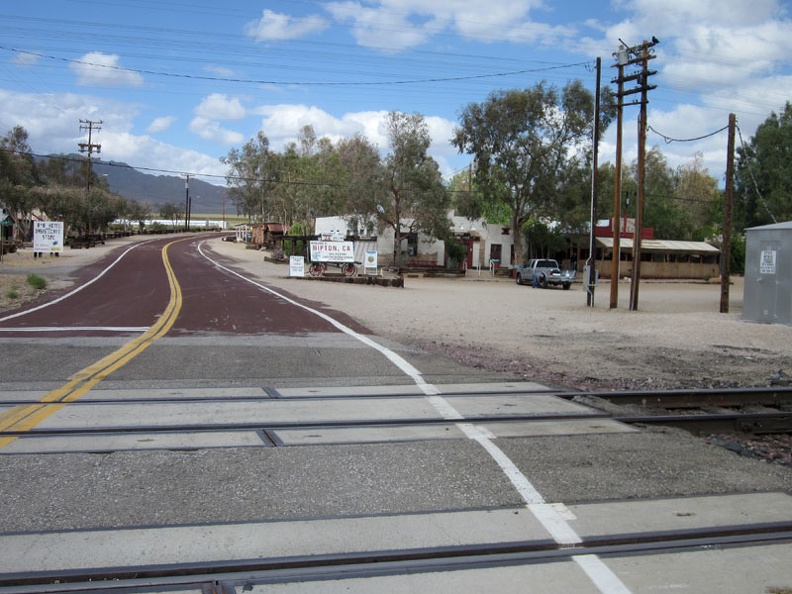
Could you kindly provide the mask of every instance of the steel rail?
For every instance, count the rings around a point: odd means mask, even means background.
[[[775,406],[792,403],[792,386],[772,386],[764,387],[654,390],[640,391],[618,391],[604,392],[588,391],[555,393],[556,396],[567,399],[573,399],[585,396],[603,399],[619,405],[638,405],[647,407],[670,408],[699,408],[705,406],[720,406],[733,407],[747,405]]]
[[[792,521],[749,525],[701,528],[682,531],[594,536],[573,547],[562,546],[550,539],[546,540],[355,553],[296,556],[278,559],[219,560],[210,562],[2,574],[0,578],[0,594],[62,594],[80,592],[121,592],[163,591],[190,588],[206,592],[238,591],[232,585],[272,584],[311,580],[369,577],[452,570],[565,561],[574,556],[594,554],[602,557],[692,550],[786,543],[792,542]]]
[[[163,425],[135,425],[63,428],[36,428],[28,430],[12,430],[0,431],[0,437],[60,437],[64,436],[169,433],[206,433],[248,431],[261,431],[265,432],[301,429],[340,429],[413,426],[453,426],[455,422],[440,418],[395,418],[305,422],[306,421],[219,423],[208,424],[194,423]],[[754,413],[738,412],[727,412],[711,414],[614,415],[603,412],[571,414],[472,416],[465,417],[465,421],[480,424],[500,424],[534,422],[594,420],[611,420],[632,425],[668,425],[688,429],[698,426],[750,433],[782,433],[792,431],[792,412],[779,412]]]
[[[481,390],[474,392],[443,392],[441,396],[458,398],[488,396],[547,395],[569,400],[583,397],[592,397],[607,400],[617,404],[627,404],[665,408],[698,408],[702,406],[737,406],[750,404],[771,406],[792,403],[792,386],[760,387],[615,391],[558,391],[545,389],[513,391],[495,390]],[[372,399],[425,398],[424,394],[412,392],[345,394],[331,394],[282,397],[276,390],[267,389],[263,395],[238,396],[176,397],[119,399],[99,398],[93,399],[89,397],[73,402],[70,406],[101,404],[218,402],[301,401],[307,400]],[[36,399],[0,400],[0,405],[6,406],[39,403]]]
[[[390,419],[375,419],[300,421],[216,423],[208,424],[196,423],[149,425],[134,425],[62,428],[35,428],[23,431],[13,430],[0,431],[0,436],[47,436],[151,433],[190,432],[264,431],[271,431],[295,429],[334,429],[413,426],[451,426],[458,422],[439,417],[433,418],[415,418],[403,417]],[[464,417],[465,422],[482,423],[502,423],[582,420],[593,419],[606,420],[615,418],[605,412],[593,411],[588,413],[545,414],[533,415],[485,415]]]
[[[767,434],[788,433],[792,432],[792,412],[739,413],[726,412],[711,414],[665,415],[612,417],[614,419],[627,424],[672,426],[683,429],[695,434],[725,432],[729,433],[734,432],[758,435]]]

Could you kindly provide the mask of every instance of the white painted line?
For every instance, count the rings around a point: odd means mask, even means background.
[[[66,294],[58,298],[40,305],[36,307],[0,318],[0,322],[6,321],[12,319],[37,311],[49,306],[60,302],[75,294],[94,283],[103,276],[121,260],[125,256],[134,249],[150,241],[146,241],[134,245],[122,253],[120,256],[98,275],[89,281]]]
[[[572,558],[588,576],[601,592],[611,594],[630,594],[630,590],[622,583],[604,563],[600,558],[595,555],[577,555]]]
[[[491,437],[470,423],[457,423],[458,427],[471,439],[479,443],[490,455],[518,491],[525,502],[527,508],[559,545],[570,546],[583,542],[556,508],[548,504],[528,479],[501,449],[493,443]],[[445,420],[463,420],[464,418],[441,394],[437,387],[425,381],[420,371],[396,353],[365,336],[358,333],[325,314],[295,301],[262,284],[240,274],[222,265],[208,257],[201,248],[202,242],[198,247],[199,253],[217,267],[283,300],[322,318],[342,332],[360,341],[378,351],[411,378],[428,398],[430,403]],[[582,561],[578,561],[578,557],[573,557],[603,594],[629,594],[629,591],[613,572],[596,556],[584,555]]]
[[[129,332],[140,333],[148,331],[150,327],[21,327],[19,328],[0,328],[0,332],[5,332],[14,333],[18,332],[25,333],[48,332],[90,332],[94,331],[113,332]]]

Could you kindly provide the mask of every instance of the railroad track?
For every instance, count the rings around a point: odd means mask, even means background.
[[[628,407],[633,413],[620,414],[611,409],[613,418],[629,424],[659,425],[679,427],[695,434],[734,432],[756,435],[786,433],[792,433],[792,387],[753,387],[749,388],[727,388],[700,390],[669,390],[645,391],[569,393],[559,394],[563,398],[578,400],[589,398],[607,402],[622,407]],[[658,414],[658,410],[665,411],[669,414]]]
[[[605,418],[628,424],[678,427],[696,434],[734,432],[754,435],[792,433],[792,387],[674,390],[635,392],[569,392],[549,393],[560,398],[597,406],[597,400],[611,403],[620,408],[587,413],[554,415],[550,414],[529,415],[507,414],[468,416],[465,421],[486,424],[560,420],[579,420]],[[252,422],[179,424],[82,427],[65,429],[34,428],[22,431],[8,430],[0,431],[0,437],[90,435],[190,432],[202,433],[244,431],[257,431],[269,445],[279,445],[274,432],[285,429],[384,427],[425,425],[444,426],[454,422],[438,418],[406,418],[324,421]],[[129,404],[183,403],[262,402],[273,398],[265,396],[248,398],[181,398],[126,400],[122,404]],[[119,401],[92,399],[69,403],[70,407],[119,405]],[[414,394],[393,394],[388,396],[376,395],[354,395],[358,399],[423,398]],[[495,391],[457,394],[463,397],[501,394]],[[22,400],[3,402],[8,406],[31,404]],[[59,402],[40,406],[61,406]],[[304,400],[317,400],[313,396]],[[324,399],[342,398],[338,396]]]
[[[503,567],[567,561],[575,556],[592,555],[603,557],[633,556],[792,543],[792,520],[768,523],[701,528],[692,530],[587,537],[577,546],[561,546],[551,540],[512,542],[480,545],[446,546],[407,550],[299,556],[275,559],[249,559],[195,563],[56,571],[0,575],[0,594],[56,594],[101,592],[108,593],[167,592],[217,594],[231,594],[263,586],[297,582],[380,577]]]
[[[51,565],[48,571],[38,571],[40,565],[30,562],[23,573],[16,564],[10,573],[0,574],[0,594],[61,594],[110,592],[121,594],[152,592],[227,594],[302,583],[371,578],[371,591],[377,591],[377,580],[457,571],[502,569],[508,576],[511,568],[527,568],[548,564],[557,567],[588,556],[611,560],[679,554],[734,551],[749,557],[764,547],[773,549],[770,558],[784,558],[792,545],[792,521],[789,513],[767,514],[775,508],[760,502],[739,508],[765,512],[765,516],[751,516],[738,525],[740,514],[723,514],[724,522],[695,524],[693,518],[718,505],[689,508],[687,502],[673,505],[671,516],[680,520],[672,527],[665,523],[646,528],[628,521],[617,528],[610,520],[586,531],[580,530],[580,542],[565,545],[541,533],[522,532],[510,537],[498,530],[492,540],[477,539],[468,545],[449,537],[444,544],[408,541],[398,546],[391,538],[405,530],[386,530],[383,517],[375,516],[377,544],[355,550],[347,543],[360,541],[360,533],[352,531],[338,541],[344,546],[331,550],[318,547],[312,555],[284,547],[282,556],[266,555],[259,545],[234,558],[218,541],[217,557],[205,556],[180,564],[182,557],[152,557],[159,563],[146,565],[136,556],[129,566],[110,561],[102,568],[93,556],[85,563]],[[419,418],[413,405],[399,410],[412,412],[394,417],[322,419],[307,422],[296,412],[289,421],[274,422],[268,413],[256,421],[215,422],[211,416],[200,422],[178,423],[178,417],[157,426],[152,419],[138,424],[34,427],[26,431],[0,431],[0,437],[76,437],[78,449],[104,435],[130,434],[142,442],[140,435],[166,433],[256,432],[264,447],[289,447],[300,442],[281,441],[279,435],[294,429],[346,428],[387,429],[422,426],[448,427],[457,423],[484,425],[495,433],[509,423],[531,424],[535,422],[589,420],[593,426],[615,421],[640,425],[656,424],[682,426],[695,432],[712,430],[716,423],[730,431],[765,431],[771,421],[792,416],[786,409],[792,402],[792,389],[788,388],[599,393],[550,393],[546,391],[508,393],[512,399],[500,398],[505,391],[444,393],[465,408],[460,399],[493,396],[498,407],[469,406],[463,421],[435,417]],[[141,398],[120,400],[93,398],[68,404],[76,414],[81,407],[101,407],[108,423],[116,422],[114,406],[176,405],[179,410],[212,403],[218,412],[224,403],[242,404],[241,409],[247,412],[246,402],[261,404],[280,400],[275,392],[247,397],[227,396]],[[300,411],[321,409],[323,400],[367,400],[346,413],[368,404],[373,416],[390,399],[425,399],[414,393],[284,397],[285,404],[301,404]],[[47,542],[104,542],[105,529],[80,529],[59,533],[35,535],[26,546],[48,551]],[[568,412],[527,414],[529,407],[519,408],[521,401],[550,396],[585,404],[608,403],[610,407],[588,408],[566,404],[553,410]],[[114,542],[122,561],[130,532],[119,529]],[[508,526],[524,508],[486,510],[488,524],[492,524],[491,513],[508,513]],[[150,542],[167,542],[167,527],[154,525]],[[575,510],[579,520],[603,517],[597,506],[595,511]],[[266,535],[255,523],[255,537],[278,543],[277,532]],[[317,534],[322,521],[339,519],[319,517],[318,523],[304,528],[306,536]],[[30,400],[3,401],[4,406],[30,405]],[[200,449],[204,440],[198,439],[182,449]],[[464,529],[479,535],[465,515]],[[290,522],[272,521],[271,525],[288,525],[289,538],[293,537]],[[623,517],[617,501],[614,522]],[[9,544],[21,535],[8,533]],[[635,517],[655,517],[650,510]],[[360,431],[368,440],[376,432]],[[325,533],[335,535],[336,528],[326,528]],[[429,525],[422,514],[420,525]],[[450,434],[444,429],[431,434]],[[773,410],[747,411],[759,407]],[[402,513],[386,519],[403,518]],[[234,536],[245,543],[245,536]]]

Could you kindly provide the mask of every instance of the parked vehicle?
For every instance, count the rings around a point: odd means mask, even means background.
[[[549,286],[560,286],[567,291],[570,287],[575,275],[575,271],[562,271],[559,266],[557,261],[553,259],[531,259],[527,263],[515,267],[516,281],[518,285],[530,283],[535,287],[547,288]]]

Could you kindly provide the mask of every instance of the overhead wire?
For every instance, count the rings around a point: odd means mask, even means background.
[[[778,222],[774,214],[770,209],[760,190],[759,186],[753,171],[751,160],[745,160],[746,166],[750,178],[753,184],[753,188],[759,201],[774,223]],[[746,144],[744,140],[739,126],[736,127],[741,146],[745,150],[747,150]]]
[[[502,77],[562,69],[585,65],[589,61],[549,66],[539,68],[471,75],[380,81],[324,81],[247,79],[241,78],[188,74],[172,72],[159,71],[86,61],[87,60],[64,58],[10,47],[0,44],[0,49],[16,53],[27,54],[58,61],[120,71],[177,78],[222,82],[300,86],[383,86],[461,81]]]

